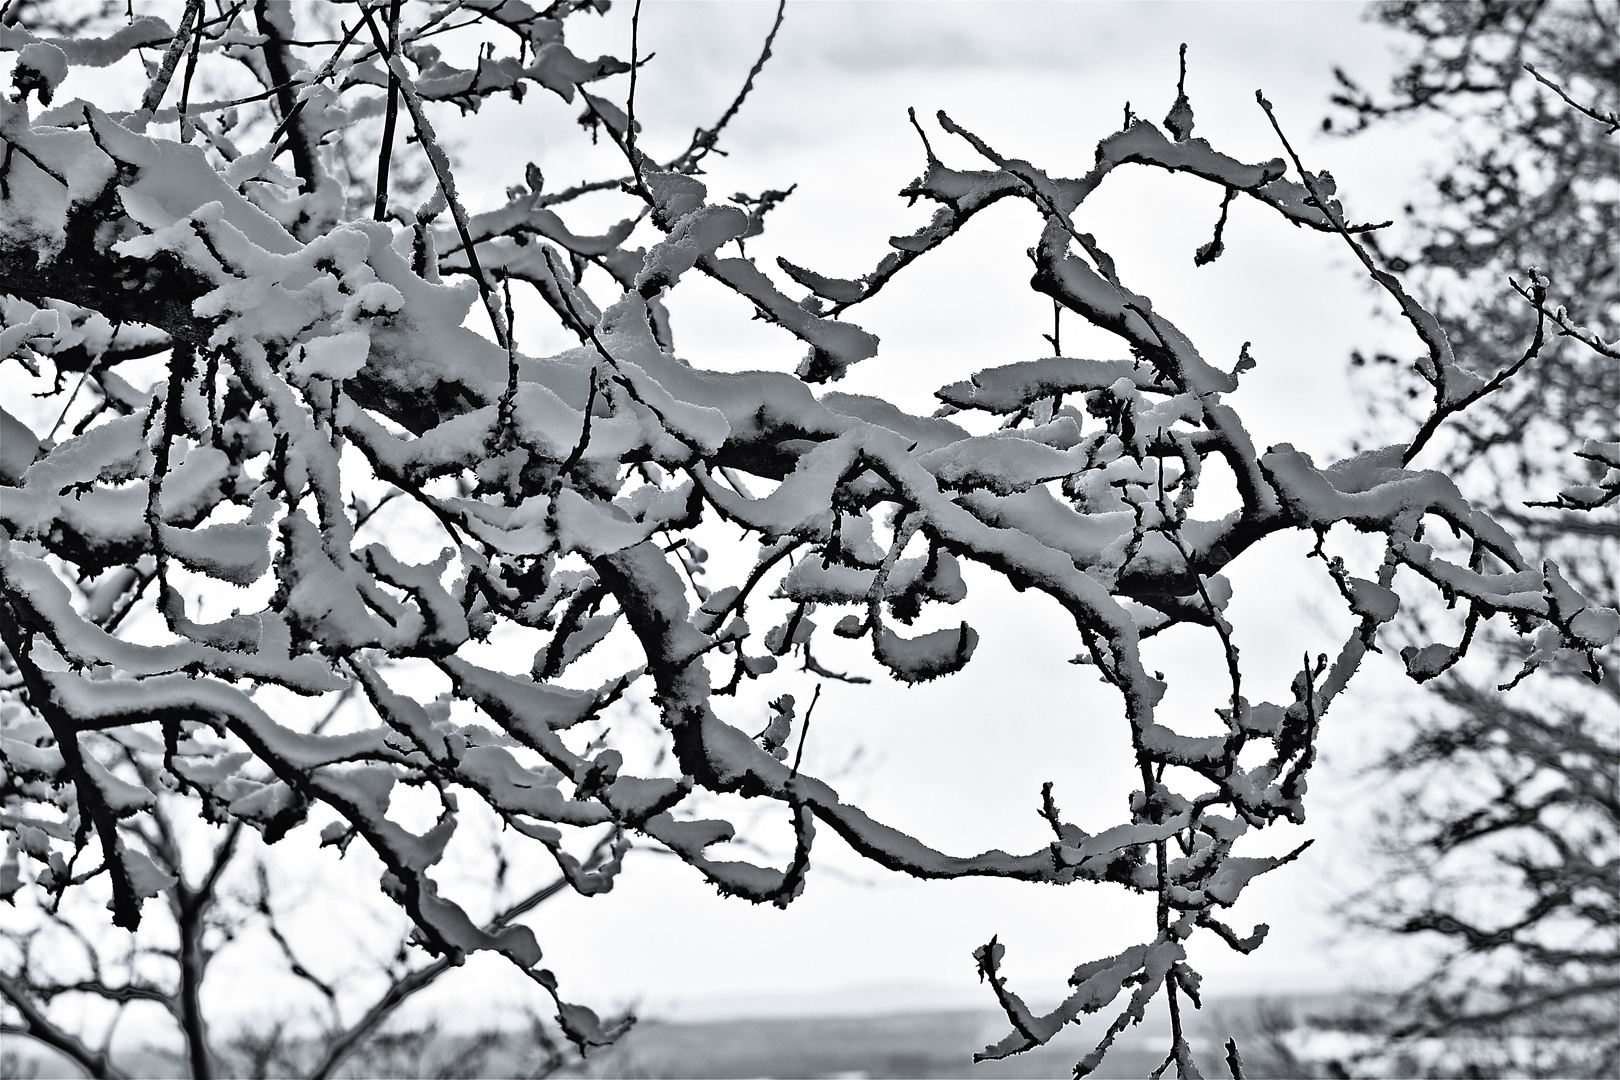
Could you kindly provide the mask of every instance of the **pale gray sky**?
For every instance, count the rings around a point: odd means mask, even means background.
[[[930,118],[941,108],[1003,152],[1070,176],[1090,167],[1097,139],[1119,128],[1125,105],[1157,121],[1174,101],[1179,42],[1190,44],[1187,85],[1200,135],[1235,156],[1262,161],[1281,152],[1253,93],[1263,88],[1313,169],[1330,168],[1353,218],[1396,218],[1436,147],[1411,130],[1345,143],[1319,131],[1337,64],[1377,87],[1393,69],[1390,36],[1349,3],[796,3],[791,5],[773,59],[709,165],[712,194],[800,185],[749,249],[766,266],[778,252],[829,275],[858,276],[930,213],[895,196],[924,163],[905,108],[915,105],[939,154],[954,165],[980,167],[969,146],[940,132]],[[1035,1001],[1058,997],[1073,966],[1142,939],[1152,912],[1117,890],[986,881],[920,883],[862,864],[824,827],[806,894],[785,911],[720,900],[696,873],[668,858],[636,855],[610,895],[587,899],[564,893],[532,920],[568,996],[604,1011],[627,1002],[674,1016],[994,1003],[976,980],[971,950],[1000,934],[1016,984]],[[1079,647],[1057,612],[970,579],[981,650],[961,677],[917,689],[827,687],[805,763],[825,773],[864,753],[837,783],[879,817],[953,852],[1031,849],[1049,835],[1036,813],[1041,783],[1053,779],[1061,807],[1088,828],[1120,821],[1133,780],[1124,724],[1092,675],[1065,662]],[[1234,205],[1221,261],[1195,270],[1191,254],[1210,237],[1221,193],[1200,181],[1120,169],[1081,216],[1119,261],[1123,278],[1225,366],[1248,340],[1260,364],[1234,398],[1261,444],[1286,440],[1320,456],[1342,450],[1362,423],[1345,366],[1351,348],[1414,345],[1374,315],[1376,303],[1339,240],[1294,229],[1254,204]],[[928,413],[934,389],[981,368],[1043,355],[1051,307],[1026,287],[1039,221],[1023,207],[996,207],[853,314],[884,346],[836,389],[878,394]],[[1274,939],[1248,959],[1209,946],[1193,953],[1211,994],[1335,988],[1351,977],[1330,945],[1332,903],[1364,876],[1352,850],[1365,815],[1349,773],[1380,741],[1391,669],[1367,671],[1363,694],[1335,706],[1313,790],[1318,814],[1305,829],[1254,843],[1263,851],[1318,837],[1311,853],[1249,889],[1233,923],[1271,922]],[[642,8],[643,51],[658,53],[639,81],[643,145],[658,157],[677,151],[732,98],[772,20],[774,4],[655,1]],[[455,147],[461,186],[475,208],[495,204],[533,159],[555,186],[619,170],[609,146],[581,162],[572,109],[491,101],[479,115],[441,124]],[[1316,617],[1325,583],[1276,569],[1301,560],[1305,544],[1281,539],[1243,559],[1232,615],[1258,697],[1282,696],[1302,650],[1333,650],[1344,629]],[[747,305],[697,280],[672,297],[678,350],[703,367],[792,367],[803,346],[750,318]],[[527,993],[500,961],[478,956],[425,1002],[473,1024]],[[1173,689],[1166,708],[1209,709],[1199,683],[1220,687],[1225,671],[1212,641],[1171,638],[1148,660],[1195,676]],[[574,52],[628,54],[629,3],[603,17],[569,20]],[[517,321],[520,345],[534,355],[573,344],[529,309]],[[288,885],[330,857],[296,834],[281,849]],[[322,905],[304,918],[363,935],[368,916]],[[1113,357],[1118,351],[1068,321],[1065,352]],[[340,871],[354,895],[374,894],[376,875],[355,852]],[[250,956],[232,977],[223,958],[220,979],[257,987]],[[240,1014],[262,1013],[266,999],[243,997]]]
[[[1354,218],[1397,218],[1407,192],[1421,180],[1428,146],[1410,132],[1354,143],[1321,136],[1336,63],[1376,86],[1391,72],[1390,36],[1350,3],[804,3],[791,5],[772,60],[705,177],[714,194],[800,185],[749,249],[764,266],[778,252],[830,275],[857,276],[932,211],[895,197],[924,161],[905,109],[914,105],[947,162],[979,168],[972,150],[931,123],[941,107],[1003,152],[1071,176],[1089,167],[1097,139],[1119,127],[1125,103],[1156,121],[1174,101],[1178,43],[1189,43],[1188,87],[1200,135],[1236,156],[1259,161],[1282,152],[1253,95],[1264,88],[1312,169],[1331,168]],[[667,859],[641,858],[607,897],[558,899],[535,919],[543,945],[571,992],[598,1006],[631,1000],[678,1016],[815,1007],[991,1002],[977,983],[970,950],[999,933],[1019,987],[1037,999],[1058,996],[1073,965],[1139,940],[1150,914],[1114,889],[1033,887],[1007,882],[918,883],[859,863],[825,828],[817,845],[824,871],[786,912],[718,901],[696,875]],[[1063,662],[1076,650],[1063,618],[980,587],[973,621],[983,640],[973,665],[948,683],[910,690],[828,687],[807,758],[830,768],[860,745],[866,757],[842,783],[877,815],[952,851],[1019,850],[1045,842],[1036,810],[1041,781],[1056,780],[1059,803],[1089,827],[1118,820],[1132,783],[1123,726],[1093,677]],[[1319,455],[1341,450],[1362,423],[1345,367],[1351,348],[1410,342],[1373,318],[1375,303],[1338,239],[1295,230],[1255,205],[1234,206],[1223,260],[1199,271],[1190,256],[1209,237],[1221,194],[1205,183],[1123,169],[1087,207],[1083,222],[1120,261],[1123,276],[1213,356],[1234,358],[1246,340],[1261,363],[1236,397],[1260,443],[1288,441]],[[934,389],[980,368],[1041,355],[1050,307],[1027,288],[1035,215],[1011,206],[996,209],[851,316],[883,339],[883,350],[836,388],[884,395],[929,412]],[[1251,888],[1233,921],[1272,923],[1273,940],[1248,959],[1214,947],[1195,953],[1213,994],[1335,987],[1347,980],[1341,954],[1330,952],[1331,904],[1361,877],[1343,821],[1362,823],[1347,764],[1364,759],[1386,712],[1371,694],[1338,704],[1317,780],[1318,817],[1290,837],[1258,838],[1260,848],[1319,837],[1308,856]],[[642,10],[642,50],[658,53],[639,82],[643,145],[655,155],[673,153],[733,95],[771,21],[774,4],[648,2]],[[1282,695],[1302,649],[1332,650],[1336,639],[1313,614],[1325,583],[1276,572],[1306,548],[1281,540],[1250,559],[1233,608],[1246,661],[1268,697]],[[701,281],[683,284],[672,300],[679,351],[706,367],[792,366],[803,346],[748,318],[747,306]],[[458,131],[463,157],[493,198],[526,159],[563,181],[579,166],[564,132],[513,124],[517,112],[496,102]],[[629,5],[570,30],[576,52],[626,51]],[[1174,640],[1159,662],[1223,678],[1212,642]],[[1070,323],[1069,354],[1110,348]],[[1195,687],[1178,689],[1185,708],[1206,708]],[[1367,672],[1366,683],[1388,683],[1389,669]]]

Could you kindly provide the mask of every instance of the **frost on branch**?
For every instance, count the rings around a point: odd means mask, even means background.
[[[362,838],[386,867],[380,883],[433,954],[499,951],[557,998],[561,1025],[582,1048],[606,1038],[587,1009],[564,1002],[527,926],[481,926],[433,877],[474,807],[536,844],[580,894],[610,890],[634,839],[663,846],[728,895],[786,906],[804,889],[818,820],[878,864],[921,877],[996,876],[1048,883],[1105,882],[1158,897],[1157,925],[1140,946],[1078,967],[1064,1005],[1036,1018],[1003,980],[994,941],[977,958],[1016,1030],[986,1055],[1017,1053],[1134,989],[1086,1070],[1159,993],[1199,1000],[1183,942],[1203,928],[1245,953],[1261,943],[1220,921],[1251,879],[1289,860],[1235,854],[1247,834],[1277,820],[1301,822],[1317,727],[1401,603],[1394,577],[1404,567],[1478,620],[1506,614],[1532,639],[1526,670],[1568,649],[1588,656],[1615,637],[1615,613],[1587,606],[1551,565],[1536,566],[1442,474],[1409,468],[1411,446],[1395,446],[1321,466],[1287,444],[1260,450],[1227,400],[1241,375],[1212,365],[1081,227],[1085,200],[1118,169],[1184,172],[1320,232],[1352,233],[1325,173],[1290,181],[1284,161],[1241,163],[1194,137],[1184,85],[1165,134],[1141,120],[1102,141],[1086,176],[1054,177],[939,116],[969,158],[953,167],[932,151],[906,195],[938,205],[933,218],[858,281],[781,263],[803,298],[727,245],[758,235],[763,217],[711,199],[698,169],[721,124],[662,164],[635,145],[632,108],[583,87],[628,69],[617,59],[580,60],[562,44],[566,7],[545,16],[512,1],[460,5],[517,51],[457,70],[425,41],[439,16],[384,34],[372,10],[338,47],[297,68],[302,88],[279,116],[297,176],[210,123],[218,102],[131,115],[74,100],[35,115],[27,98],[0,103],[7,189],[0,220],[6,354],[41,378],[80,374],[88,399],[70,430],[35,431],[8,413],[1,502],[7,831],[45,829],[52,842],[24,844],[36,888],[55,894],[106,872],[116,923],[133,929],[159,882],[119,827],[161,799],[190,800],[208,820],[244,822],[272,841],[318,817],[332,838]],[[1028,853],[946,854],[874,819],[787,756],[810,717],[779,689],[767,716],[738,704],[743,681],[793,685],[784,659],[827,678],[945,679],[971,662],[980,634],[964,620],[914,627],[965,597],[964,562],[1054,599],[1072,618],[1077,649],[1118,693],[1141,783],[1116,825],[1089,835],[1043,799],[1054,840]],[[1113,356],[1037,358],[994,366],[939,390],[941,415],[919,418],[872,399],[817,389],[878,354],[877,339],[839,316],[1001,199],[1026,200],[1042,221],[1031,248],[1034,289],[1117,340]],[[1226,618],[1227,566],[1269,535],[1345,526],[1382,539],[1384,561],[1365,579],[1316,548],[1358,624],[1335,657],[1308,658],[1276,701],[1249,700]],[[468,216],[424,110],[536,89],[576,101],[623,152],[623,179],[548,192],[533,167],[496,210]],[[696,274],[727,286],[808,350],[794,372],[715,373],[675,350],[664,297]],[[437,192],[419,212],[353,213],[329,170],[347,124],[386,111],[414,124]],[[1218,635],[1232,675],[1220,735],[1187,735],[1157,710],[1167,683],[1142,663],[1143,640],[1183,623]],[[695,815],[703,794],[779,802],[795,848],[782,868],[724,857],[733,823]],[[628,694],[654,702],[675,775],[637,775],[593,722]],[[255,32],[228,14],[195,28],[204,58],[288,66],[295,34]],[[529,284],[579,344],[552,356],[526,355],[497,295],[512,282]],[[1433,319],[1407,298],[1402,306],[1428,347],[1437,418],[1467,405],[1480,380],[1457,363]],[[564,220],[576,196],[613,187],[627,200],[620,224],[594,234]],[[1200,517],[1199,480],[1213,455],[1236,475],[1240,509]],[[834,673],[815,657],[828,628],[872,653],[866,672]],[[202,577],[255,599],[210,622],[190,599]],[[317,731],[308,719],[357,687],[362,719],[340,732]],[[401,788],[437,800],[433,824],[409,830],[390,814]],[[746,536],[726,558],[709,559],[693,531],[715,518]],[[612,640],[640,655],[605,679],[582,674]],[[1408,657],[1417,679],[1450,665],[1468,640]],[[1439,523],[1473,546],[1461,564],[1423,540]],[[162,621],[161,641],[123,634],[135,609]],[[611,858],[580,860],[580,836],[611,838]],[[132,359],[162,356],[162,378],[139,386]],[[98,62],[88,44],[58,47],[70,65]],[[521,664],[490,642],[535,642]],[[1196,1070],[1177,1022],[1172,1060]],[[184,114],[200,140],[160,134]]]

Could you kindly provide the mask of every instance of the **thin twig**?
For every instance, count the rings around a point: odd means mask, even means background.
[[[1566,309],[1561,305],[1550,310],[1545,305],[1545,295],[1538,301],[1535,296],[1535,286],[1525,287],[1509,278],[1510,285],[1534,305],[1540,313],[1558,324],[1562,336],[1575,338],[1596,352],[1613,359],[1620,359],[1620,339],[1612,343],[1604,342],[1598,334],[1570,319]]]
[[[505,448],[510,449],[516,440],[512,427],[515,402],[518,389],[518,365],[515,347],[515,319],[510,287],[511,273],[503,273],[502,286],[504,301],[504,312],[507,328],[505,344],[508,364],[507,383],[499,403],[497,412],[498,436]]]
[[[1166,536],[1182,556],[1197,592],[1208,610],[1212,625],[1220,639],[1227,664],[1231,687],[1232,727],[1237,730],[1241,722],[1241,670],[1237,647],[1231,637],[1229,625],[1214,601],[1194,561],[1192,554],[1175,528],[1166,527],[1161,530],[1162,535]],[[1161,457],[1159,469],[1162,483],[1163,462]]]
[[[65,188],[69,186],[66,178],[47,165],[27,147],[22,144],[0,136],[0,141],[5,142],[7,148],[6,160],[9,165],[10,155],[13,151],[20,153],[43,172],[54,179]],[[0,168],[0,184],[5,183],[5,174],[7,169]],[[2,196],[8,199],[9,195]]]
[[[545,246],[543,253],[548,268],[559,287],[558,293],[570,315],[583,333],[582,337],[587,337],[602,357],[618,371],[619,366],[617,361],[607,349],[598,336],[594,326],[586,322],[573,304],[566,289],[561,286],[566,277],[561,273],[550,248]]]
[[[636,134],[635,105],[639,68],[639,21],[643,0],[636,0],[632,15],[631,54],[627,103],[627,154],[631,167],[637,178],[638,186],[642,184],[640,159],[636,150]]]
[[[426,967],[397,979],[360,1020],[330,1041],[324,1058],[310,1074],[311,1080],[326,1080],[363,1041],[407,1000],[458,964],[457,958],[444,955]],[[485,927],[488,932],[497,931],[567,887],[567,878],[558,878],[495,915]],[[583,863],[588,867],[593,865],[615,834],[609,832],[596,846]]]
[[[1612,110],[1606,113],[1600,113],[1576,100],[1572,97],[1557,83],[1544,76],[1530,63],[1526,62],[1523,66],[1534,78],[1551,89],[1568,104],[1579,112],[1597,121],[1609,125],[1607,134],[1620,133],[1620,112]]]
[[[342,54],[358,32],[361,24],[358,20],[352,28],[346,28],[345,35],[332,55],[316,75],[314,82],[320,82],[331,77]],[[267,144],[275,144],[300,114],[306,100],[300,99],[293,104],[276,128]],[[273,87],[269,93],[274,93],[294,84],[288,82]],[[361,4],[361,11],[369,16],[366,8]]]
[[[1061,209],[1056,203],[1033,179],[996,151],[983,139],[954,122],[942,109],[936,113],[937,120],[946,131],[960,136],[984,156],[1025,187],[1033,200],[1043,207],[1050,219],[1054,220],[1086,251],[1101,273],[1112,284],[1119,285],[1112,258],[1103,252],[1093,236],[1082,232],[1075,226],[1069,213]],[[1050,186],[1050,178],[1041,173],[1038,177]]]
[[[1398,304],[1402,312],[1429,350],[1433,373],[1418,370],[1434,388],[1436,410],[1454,411],[1455,402],[1446,390],[1450,372],[1462,373],[1445,332],[1433,315],[1416,302],[1393,275],[1378,269],[1365,249],[1351,234],[1342,218],[1332,210],[1332,201],[1323,195],[1316,178],[1307,169],[1280,126],[1270,103],[1258,89],[1255,96],[1299,173],[1312,200],[1348,245],[1372,277]],[[1410,462],[1412,454],[1410,447],[1402,462],[1403,466]]]
[[[822,684],[818,683],[813,694],[812,700],[807,708],[803,724],[801,728],[801,736],[793,764],[790,773],[790,777],[797,777],[807,739],[811,716],[818,700],[822,689]]]
[[[598,368],[593,366],[590,372],[588,397],[584,411],[581,433],[578,442],[558,469],[558,476],[566,475],[578,463],[590,440],[592,414],[598,390]]]
[[[745,78],[744,84],[723,115],[712,127],[695,131],[688,149],[670,162],[668,168],[673,171],[688,171],[713,149],[720,133],[735,116],[753,88],[755,80],[772,54],[772,47],[785,15],[786,0],[779,0],[778,6],[773,25],[764,42],[761,52]]]
[[[398,57],[388,56],[388,68],[398,80],[420,142],[429,159],[460,236],[498,343],[504,348],[509,348],[508,333],[498,305],[480,264],[471,238],[467,214],[457,194],[449,161],[425,112],[421,98]],[[361,14],[380,53],[387,55],[386,46],[372,16],[371,10],[362,5]]]
[[[397,120],[399,85],[397,76],[390,64],[388,91],[382,139],[380,148],[376,196],[374,206],[374,220],[381,221],[386,219],[389,177],[392,151]],[[399,20],[401,0],[392,0],[389,18],[389,59],[397,58],[400,53]]]
[[[1233,1080],[1246,1080],[1244,1072],[1244,1065],[1235,1038],[1228,1037],[1225,1046],[1227,1052],[1226,1059],[1229,1071]]]
[[[1547,290],[1538,283],[1533,283],[1532,289],[1526,294],[1538,314],[1532,343],[1518,360],[1501,370],[1489,380],[1457,402],[1454,408],[1436,410],[1422,426],[1403,455],[1403,465],[1410,462],[1449,416],[1460,412],[1502,386],[1542,350],[1545,339],[1544,331],[1547,313],[1542,306]]]

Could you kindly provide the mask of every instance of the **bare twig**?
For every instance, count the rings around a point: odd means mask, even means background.
[[[1226,1060],[1232,1080],[1245,1080],[1244,1065],[1235,1038],[1229,1037],[1226,1042]]]
[[[1320,186],[1319,179],[1308,171],[1282,129],[1271,104],[1260,91],[1256,91],[1256,98],[1298,171],[1312,199],[1373,278],[1396,302],[1429,351],[1429,366],[1418,369],[1435,390],[1435,413],[1443,419],[1478,399],[1479,380],[1462,371],[1458,365],[1446,334],[1435,317],[1410,296],[1397,278],[1377,267],[1363,246],[1354,238]],[[1403,453],[1402,464],[1408,465],[1422,445],[1415,442]]]
[[[143,123],[157,108],[166,91],[181,57],[185,52],[192,36],[194,26],[201,15],[203,6],[202,0],[188,0],[179,25],[164,54],[157,72],[150,81],[143,95],[137,115]]]
[[[1601,113],[1589,106],[1578,101],[1569,95],[1562,86],[1541,74],[1532,63],[1525,62],[1522,67],[1536,79],[1551,89],[1569,105],[1584,115],[1608,126],[1607,134],[1614,134],[1620,131],[1620,112],[1613,110]]]
[[[1601,355],[1620,361],[1620,341],[1606,342],[1594,331],[1573,321],[1562,305],[1549,309],[1546,303],[1546,291],[1533,277],[1530,286],[1524,286],[1510,278],[1510,285],[1532,304],[1538,314],[1538,333],[1539,329],[1539,318],[1550,318],[1559,326],[1562,336],[1574,338]]]
[[[200,22],[191,36],[191,40],[178,110],[181,142],[190,143],[194,130],[194,125],[188,114],[188,106],[191,86],[203,36],[203,27]]]
[[[450,209],[497,341],[504,348],[509,348],[509,332],[479,260],[469,230],[468,217],[457,193],[450,163],[425,112],[422,101],[400,58],[388,55],[388,50],[370,10],[362,5],[361,13],[379,52],[388,57],[388,66],[404,97],[420,142],[429,159],[441,191]]]
[[[811,702],[807,708],[801,730],[801,735],[790,774],[795,777],[798,775],[803,753],[807,739],[811,715],[819,698],[823,684],[817,683]]]
[[[639,69],[639,25],[643,0],[635,0],[631,23],[631,53],[627,107],[626,141],[628,159],[639,186],[643,184],[640,157],[636,149],[637,123],[635,117],[635,108]]]
[[[443,956],[426,966],[397,979],[361,1018],[329,1041],[322,1059],[310,1073],[310,1080],[327,1080],[345,1060],[405,1002],[458,965],[454,957]],[[568,887],[567,878],[561,877],[498,912],[486,925],[486,930],[499,930]],[[613,839],[610,832],[599,840],[584,862],[587,867],[598,862]]]
[[[1538,282],[1533,282],[1527,296],[1538,314],[1532,341],[1521,357],[1513,363],[1501,369],[1490,379],[1446,408],[1437,408],[1424,423],[1412,440],[1403,457],[1408,462],[1414,459],[1447,418],[1462,412],[1474,403],[1500,388],[1531,360],[1539,356],[1545,341],[1544,329],[1547,315],[1543,306],[1546,295],[1546,287]],[[1513,281],[1514,288],[1520,287]]]
[[[587,400],[584,409],[580,436],[574,447],[558,469],[559,475],[567,475],[577,464],[584,452],[590,439],[592,417],[598,390],[598,368],[593,366],[590,372]]]
[[[400,55],[399,23],[401,0],[391,0],[389,18],[388,56],[390,61],[388,91],[382,138],[379,150],[378,172],[373,220],[381,221],[386,220],[390,166],[398,111],[399,79],[391,62]]]
[[[693,171],[703,157],[714,150],[720,134],[736,115],[753,88],[756,79],[771,56],[773,44],[785,16],[786,0],[779,0],[775,18],[758,57],[749,71],[740,90],[721,117],[709,128],[695,131],[688,148],[668,163],[667,168],[672,171],[685,172]]]

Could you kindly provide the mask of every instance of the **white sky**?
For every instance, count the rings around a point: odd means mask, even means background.
[[[1390,36],[1350,4],[807,3],[791,5],[775,53],[705,178],[713,195],[800,185],[748,249],[765,266],[779,253],[828,275],[858,276],[932,211],[895,197],[924,161],[905,109],[914,105],[947,163],[980,168],[972,150],[930,121],[941,108],[1003,152],[1070,176],[1089,168],[1097,140],[1119,127],[1125,102],[1157,121],[1174,99],[1178,43],[1190,44],[1188,86],[1200,135],[1235,156],[1261,161],[1282,152],[1253,95],[1263,88],[1311,167],[1332,169],[1352,218],[1393,219],[1422,178],[1425,144],[1407,133],[1347,143],[1319,133],[1337,63],[1375,87],[1388,80]],[[632,864],[609,896],[553,900],[533,922],[568,990],[597,1007],[639,1000],[644,1011],[680,1016],[993,1003],[976,979],[970,950],[999,933],[1018,987],[1035,999],[1056,998],[1074,965],[1139,940],[1152,916],[1116,890],[985,881],[921,883],[860,863],[825,826],[818,834],[818,873],[787,912],[722,901],[691,870],[649,855]],[[1028,850],[1048,839],[1035,811],[1042,781],[1056,780],[1058,804],[1089,828],[1118,821],[1133,783],[1122,721],[1091,675],[1064,663],[1077,649],[1062,617],[976,583],[981,650],[963,676],[916,690],[828,687],[816,714],[807,767],[831,768],[861,747],[865,759],[838,784],[875,814],[951,851]],[[1260,364],[1235,399],[1261,445],[1287,440],[1319,456],[1341,451],[1363,423],[1345,365],[1351,348],[1414,343],[1374,318],[1376,303],[1339,239],[1293,229],[1256,204],[1235,204],[1221,261],[1196,270],[1190,256],[1210,235],[1221,193],[1207,184],[1140,169],[1116,172],[1080,217],[1119,261],[1123,278],[1224,364],[1249,340]],[[927,413],[934,389],[983,367],[1043,355],[1051,308],[1027,287],[1037,218],[1023,206],[997,206],[851,316],[884,340],[881,352],[835,388],[882,395]],[[1348,764],[1366,759],[1386,710],[1369,695],[1337,704],[1316,780],[1317,818],[1296,836],[1257,839],[1265,851],[1319,838],[1304,859],[1251,887],[1233,923],[1271,922],[1273,940],[1248,959],[1213,947],[1194,953],[1212,994],[1336,988],[1348,980],[1329,907],[1365,875],[1353,852],[1361,811]],[[658,53],[641,78],[637,110],[648,152],[667,157],[726,105],[753,59],[774,12],[772,4],[652,2],[642,9],[642,51]],[[1253,682],[1271,700],[1283,695],[1303,649],[1334,652],[1343,632],[1322,627],[1323,583],[1278,569],[1301,560],[1306,545],[1284,540],[1250,553],[1232,610]],[[672,294],[678,351],[705,367],[791,367],[803,346],[754,321],[745,304],[698,280]],[[533,159],[557,187],[574,180],[577,143],[497,102],[456,130],[467,174],[489,179],[488,199]],[[628,4],[604,20],[572,20],[569,43],[580,55],[627,50]],[[1158,661],[1224,686],[1224,669],[1209,642],[1174,641]],[[1116,356],[1101,337],[1085,338],[1067,321],[1066,354]]]
[[[1348,3],[799,3],[791,6],[772,61],[710,164],[712,195],[800,185],[748,250],[765,266],[778,252],[827,275],[858,276],[932,212],[895,197],[924,161],[905,109],[914,105],[947,163],[979,168],[970,147],[941,133],[930,118],[941,108],[1003,152],[1070,176],[1089,168],[1097,140],[1120,126],[1125,102],[1157,122],[1174,99],[1179,42],[1190,44],[1187,85],[1200,135],[1234,156],[1261,161],[1282,152],[1253,95],[1263,88],[1312,169],[1330,168],[1352,218],[1394,219],[1420,184],[1430,144],[1409,131],[1344,142],[1319,133],[1337,64],[1377,88],[1393,68],[1390,36]],[[696,873],[666,858],[635,855],[611,895],[555,898],[531,920],[568,996],[602,1010],[637,1001],[646,1013],[689,1017],[750,1012],[994,1005],[976,978],[970,951],[999,933],[1016,986],[1034,1000],[1055,999],[1073,966],[1142,939],[1152,912],[1111,889],[986,881],[919,883],[861,863],[823,826],[807,893],[786,911],[718,900]],[[1030,850],[1048,839],[1035,808],[1045,779],[1068,815],[1090,829],[1121,820],[1133,781],[1123,721],[1087,671],[1066,664],[1079,645],[1056,612],[973,580],[981,650],[963,676],[918,690],[828,688],[816,713],[806,769],[837,769],[859,747],[864,756],[836,782],[877,816],[951,851]],[[1247,340],[1260,364],[1234,399],[1260,444],[1288,441],[1320,457],[1343,451],[1363,421],[1346,370],[1350,349],[1414,343],[1375,317],[1376,302],[1338,239],[1294,229],[1252,201],[1234,204],[1221,261],[1195,270],[1191,254],[1210,237],[1221,192],[1200,181],[1123,168],[1088,202],[1080,220],[1119,261],[1122,277],[1225,367]],[[932,390],[979,369],[1045,354],[1050,304],[1029,290],[1028,248],[1040,226],[1030,210],[997,206],[853,314],[884,346],[836,389],[884,395],[917,412],[933,410]],[[1390,720],[1384,667],[1364,675],[1377,689],[1335,706],[1313,788],[1318,814],[1303,831],[1254,844],[1267,852],[1317,836],[1305,858],[1250,887],[1233,923],[1271,922],[1274,939],[1248,959],[1207,947],[1193,955],[1211,994],[1338,988],[1350,980],[1329,907],[1364,876],[1355,828],[1366,820],[1350,767],[1368,757]],[[666,157],[727,104],[755,56],[774,4],[650,2],[642,9],[642,51],[658,53],[641,78],[637,110],[648,151]],[[1306,545],[1279,540],[1244,557],[1232,610],[1256,699],[1281,697],[1303,650],[1334,652],[1343,630],[1319,617],[1324,583],[1286,570]],[[572,109],[491,102],[479,116],[440,124],[454,145],[460,182],[474,208],[495,204],[533,159],[557,188],[579,177]],[[792,367],[803,347],[749,317],[748,306],[701,281],[682,284],[673,301],[678,351],[705,367]],[[520,981],[487,956],[454,975],[433,1002],[474,1022],[516,1000]],[[1149,659],[1224,693],[1224,669],[1210,642],[1174,639]],[[628,53],[629,4],[604,19],[571,18],[569,44],[577,54]],[[573,343],[520,310],[519,345],[534,355]],[[1118,352],[1066,320],[1066,354],[1113,356]],[[1196,686],[1174,689],[1165,707],[1208,708]],[[598,176],[615,167],[605,148],[585,166]],[[324,909],[313,920],[354,918]]]

